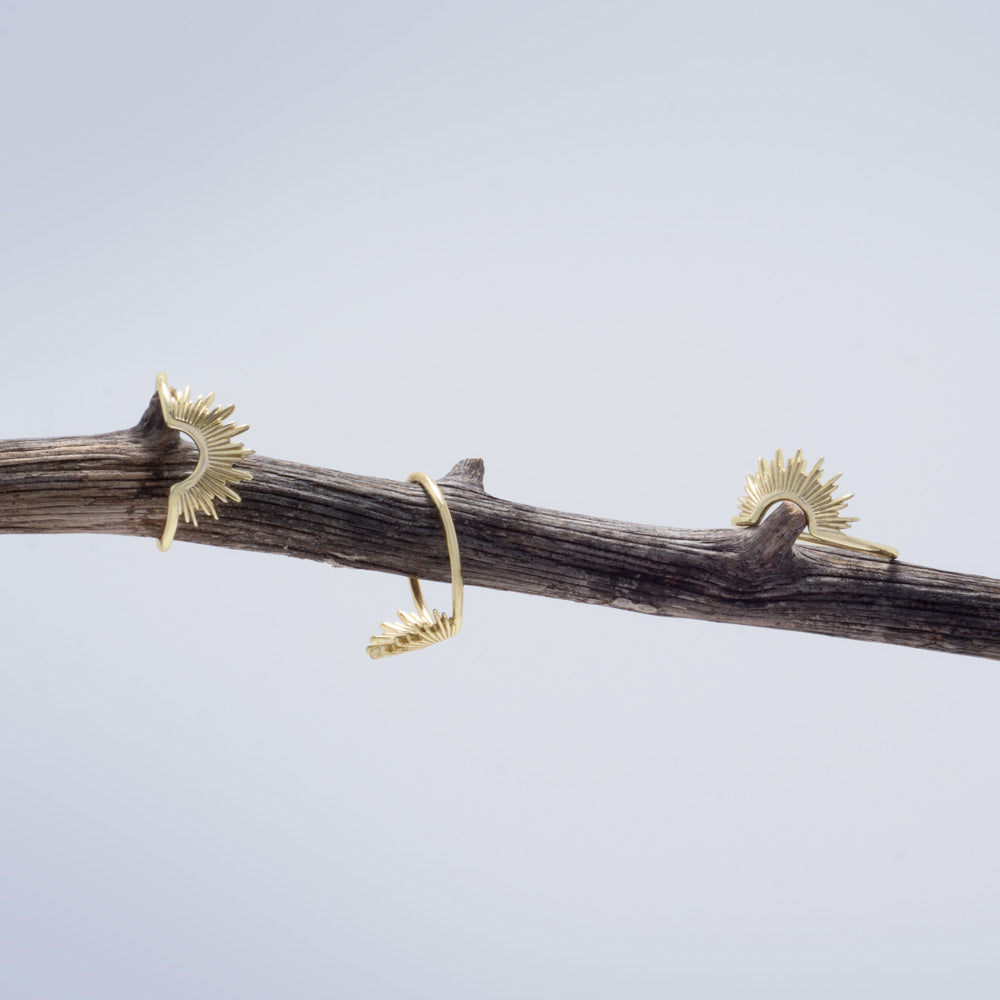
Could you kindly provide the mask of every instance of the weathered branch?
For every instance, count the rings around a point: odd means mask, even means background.
[[[501,500],[483,491],[483,462],[467,458],[439,482],[455,520],[466,583],[641,612],[826,634],[1000,659],[1000,581],[794,543],[805,518],[795,505],[783,503],[759,527],[750,529],[688,530],[654,527],[552,511]],[[362,569],[447,581],[448,563],[437,514],[420,485],[365,477],[255,456],[244,461],[254,480],[239,487],[243,503],[222,505],[219,520],[203,519],[197,529],[181,523],[178,540],[294,556]],[[94,437],[0,441],[0,533],[92,532],[157,537],[162,532],[168,488],[190,472],[197,452],[178,433],[165,428],[155,396],[136,428]]]

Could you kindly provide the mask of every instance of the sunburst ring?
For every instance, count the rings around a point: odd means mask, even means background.
[[[739,514],[731,520],[737,526],[756,526],[771,506],[785,499],[797,505],[807,516],[808,530],[799,536],[800,541],[847,549],[894,560],[899,554],[894,548],[842,533],[858,518],[841,516],[841,512],[853,495],[832,496],[840,473],[823,483],[822,457],[809,471],[801,449],[786,463],[780,448],[771,462],[759,459],[756,474],[747,477],[746,495],[739,499]]]
[[[224,422],[234,412],[235,406],[213,407],[214,393],[192,400],[189,385],[181,392],[169,386],[166,374],[157,375],[156,386],[164,421],[168,427],[184,433],[193,440],[198,450],[198,458],[194,469],[187,477],[170,488],[165,528],[157,543],[160,551],[166,551],[173,542],[181,513],[186,521],[197,527],[197,514],[199,510],[218,520],[215,501],[240,503],[240,497],[229,485],[252,480],[252,474],[246,470],[234,468],[234,463],[252,455],[253,451],[233,442],[232,438],[248,430],[250,426]]]
[[[417,613],[398,612],[400,620],[382,623],[382,633],[371,637],[366,650],[371,658],[378,659],[427,647],[457,635],[462,626],[463,596],[463,582],[458,541],[450,511],[437,484],[424,473],[416,472],[407,477],[407,481],[420,483],[436,506],[444,529],[450,566],[452,589],[452,612],[450,616],[436,610],[429,610],[424,600],[419,580],[411,577],[409,582]]]

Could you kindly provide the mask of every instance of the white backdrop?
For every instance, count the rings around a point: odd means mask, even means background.
[[[247,445],[266,455],[399,480],[416,468],[440,477],[459,457],[483,456],[489,492],[526,503],[653,524],[725,527],[757,456],[800,447],[843,475],[859,535],[897,546],[904,561],[998,577],[996,430],[1000,112],[996,6],[985,3],[638,3],[28,4],[5,4],[0,42],[0,326],[4,343],[0,436],[96,433],[133,425],[152,394],[156,372],[237,405]],[[150,538],[2,536],[0,701],[0,994],[18,998],[96,998],[995,997],[1000,987],[998,668],[994,662],[820,637],[665,619],[471,589],[462,636],[431,651],[372,664],[363,648],[380,621],[408,603],[406,580],[178,542],[163,556]]]

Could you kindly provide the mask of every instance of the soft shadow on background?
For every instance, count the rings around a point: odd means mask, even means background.
[[[974,3],[541,3],[84,5],[8,4],[0,44],[1,437],[97,433],[133,425],[152,394],[157,371],[234,404],[257,453],[375,476],[443,475],[458,458],[483,456],[489,492],[521,502],[620,519],[693,528],[726,526],[757,456],[800,447],[843,474],[860,535],[897,546],[904,561],[1000,577],[995,511],[1000,114],[994,6]],[[0,992],[16,998],[417,997],[996,997],[1000,982],[998,667],[989,661],[804,635],[666,619],[469,589],[463,635],[434,650],[372,664],[363,653],[368,636],[409,599],[404,579],[177,542],[164,556],[151,538],[2,536],[0,701]]]

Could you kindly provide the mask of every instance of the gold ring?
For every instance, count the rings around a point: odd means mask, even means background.
[[[197,527],[198,510],[218,519],[214,500],[240,502],[240,497],[228,484],[252,480],[251,472],[233,468],[233,463],[254,453],[230,440],[249,429],[249,425],[223,424],[235,409],[234,405],[213,408],[214,393],[191,401],[189,385],[182,393],[168,385],[167,376],[161,372],[157,377],[156,385],[164,421],[168,427],[183,432],[193,440],[198,449],[198,462],[190,475],[170,488],[166,523],[162,536],[157,542],[160,552],[169,549],[176,532],[179,516],[183,513],[185,521]]]
[[[374,660],[427,647],[457,635],[462,626],[463,583],[458,541],[450,511],[437,484],[424,473],[416,472],[407,477],[407,482],[420,482],[436,506],[444,528],[451,572],[453,608],[451,616],[428,609],[424,601],[419,580],[411,577],[409,583],[417,610],[416,614],[399,611],[399,621],[383,622],[381,635],[372,636],[366,651]]]
[[[822,482],[822,457],[807,474],[807,464],[800,449],[786,464],[782,452],[778,450],[773,461],[767,463],[760,457],[756,474],[747,478],[746,495],[739,500],[740,513],[731,520],[735,526],[752,526],[758,524],[768,509],[779,501],[788,500],[797,505],[807,516],[808,531],[801,534],[797,540],[856,551],[888,559],[895,559],[899,552],[894,548],[842,533],[858,518],[840,516],[840,512],[854,494],[833,497],[835,485],[840,476],[836,475],[826,482]]]

